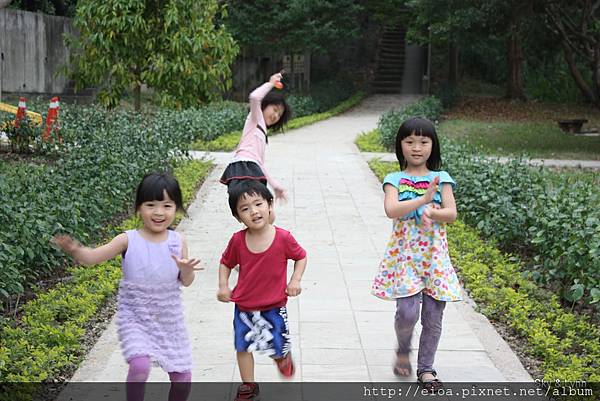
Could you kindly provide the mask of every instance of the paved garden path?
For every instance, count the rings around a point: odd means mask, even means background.
[[[296,381],[397,381],[391,370],[395,340],[393,325],[394,303],[382,301],[370,295],[370,287],[391,229],[391,222],[384,214],[382,204],[383,194],[380,184],[353,143],[357,134],[375,128],[379,114],[388,108],[409,101],[409,96],[372,96],[352,110],[327,120],[270,138],[267,153],[267,164],[271,172],[289,189],[289,203],[276,206],[277,216],[276,224],[291,231],[308,252],[308,266],[302,283],[303,295],[288,302],[294,357],[297,363]],[[232,341],[232,305],[216,302],[218,260],[232,233],[242,227],[231,215],[227,203],[226,188],[217,181],[231,155],[211,154],[217,165],[200,190],[178,230],[187,236],[192,256],[201,258],[206,270],[199,273],[191,287],[184,289],[186,314],[196,367],[193,372],[193,381],[239,381]],[[446,381],[531,381],[518,359],[485,318],[474,311],[469,302],[449,304],[445,312],[443,333],[435,365],[441,378]],[[124,381],[127,369],[120,352],[114,319],[71,381]],[[257,359],[256,377],[257,381],[280,381],[275,367],[268,358],[261,357]],[[167,375],[159,369],[153,369],[150,380],[167,381]],[[412,352],[413,364],[417,355]]]

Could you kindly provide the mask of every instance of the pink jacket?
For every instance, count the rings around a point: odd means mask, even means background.
[[[244,125],[242,136],[234,154],[232,162],[243,160],[255,161],[261,168],[269,184],[276,190],[283,190],[283,187],[273,178],[269,174],[264,164],[265,157],[266,139],[266,135],[256,126],[259,125],[267,132],[266,124],[262,113],[261,104],[263,98],[273,87],[273,83],[267,82],[257,88],[249,95],[250,111]]]

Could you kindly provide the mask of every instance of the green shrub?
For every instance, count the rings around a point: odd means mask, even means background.
[[[448,108],[454,106],[461,96],[460,91],[456,84],[453,84],[448,81],[443,81],[436,90],[435,95],[441,102],[444,108]]]
[[[378,122],[378,128],[381,133],[382,143],[384,147],[390,151],[394,151],[396,135],[401,124],[406,120],[413,117],[423,117],[433,121],[437,120],[442,110],[442,105],[439,99],[429,96],[418,101],[408,104],[397,109],[390,110],[382,114]]]
[[[481,240],[475,230],[459,222],[448,227],[449,247],[452,259],[466,288],[485,314],[492,319],[504,322],[528,342],[528,352],[542,362],[543,380],[550,382],[583,380],[589,382],[600,382],[600,370],[597,361],[600,356],[600,330],[585,317],[577,316],[563,309],[560,304],[559,297],[541,291],[522,274],[523,268],[508,255],[503,255],[492,246]]]
[[[316,101],[311,96],[305,95],[290,95],[287,100],[293,112],[293,117],[296,118],[305,116],[313,114],[318,112],[318,105]]]
[[[205,118],[198,117],[201,111],[187,110],[180,112],[158,112],[154,117],[119,111],[109,112],[95,108],[70,106],[61,111],[61,130],[62,142],[55,144],[56,159],[45,165],[17,164],[1,168],[0,185],[0,256],[0,301],[11,295],[21,293],[25,286],[41,278],[50,276],[63,263],[58,251],[48,249],[48,240],[58,231],[69,233],[88,243],[96,241],[102,234],[107,223],[131,203],[135,187],[146,172],[157,170],[172,170],[174,160],[186,155],[189,143],[199,135],[195,130]],[[229,109],[228,105],[211,106],[219,113]],[[238,117],[227,118],[238,121]]]

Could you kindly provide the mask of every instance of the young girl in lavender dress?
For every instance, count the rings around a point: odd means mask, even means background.
[[[456,218],[456,208],[453,190],[455,183],[448,173],[440,170],[441,158],[438,138],[433,124],[424,118],[412,118],[402,124],[396,136],[396,154],[402,170],[386,175],[383,185],[385,194],[384,207],[387,217],[394,219],[392,234],[372,287],[372,293],[380,299],[396,301],[395,329],[398,342],[394,372],[397,376],[411,376],[412,370],[409,360],[410,345],[414,327],[419,317],[420,302],[422,305],[421,320],[422,324],[417,363],[417,379],[425,388],[433,392],[443,386],[432,366],[442,330],[443,311],[447,302],[461,300],[462,291],[449,257],[445,223],[452,223]]]
[[[186,241],[181,234],[169,229],[175,217],[176,210],[183,210],[182,195],[177,181],[168,174],[147,174],[137,188],[135,209],[144,224],[140,230],[129,230],[118,235],[108,243],[96,248],[85,247],[67,235],[56,235],[52,241],[79,262],[86,265],[94,265],[121,255],[123,276],[119,286],[117,319],[118,323],[118,332],[123,354],[129,366],[126,389],[128,401],[141,401],[144,397],[144,387],[149,375],[151,363],[155,362],[168,373],[171,383],[169,401],[185,401],[191,389],[191,372],[192,366],[191,349],[184,320],[180,286],[191,286],[199,263],[198,259],[188,259],[188,250]]]

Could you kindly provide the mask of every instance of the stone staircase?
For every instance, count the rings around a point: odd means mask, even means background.
[[[384,27],[379,43],[377,58],[377,65],[371,87],[374,93],[402,93],[402,80],[404,67],[405,53],[405,38],[406,30],[402,27]]]

